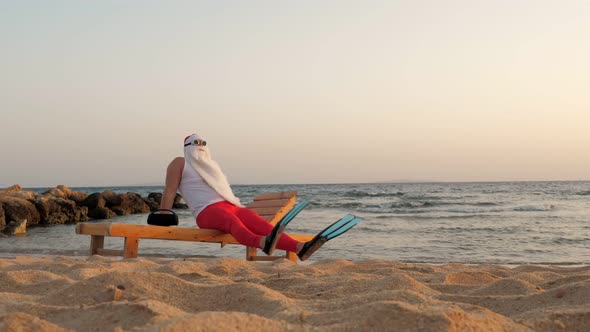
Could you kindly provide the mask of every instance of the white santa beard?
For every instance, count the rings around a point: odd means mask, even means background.
[[[218,163],[211,159],[208,148],[204,147],[197,148],[196,146],[190,145],[184,149],[185,159],[204,180],[211,187],[222,197],[229,202],[237,206],[242,206],[239,199],[234,195],[228,182],[227,178],[221,169]],[[199,151],[200,148],[203,151]]]

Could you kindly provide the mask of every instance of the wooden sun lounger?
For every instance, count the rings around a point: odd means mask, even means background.
[[[158,239],[186,241],[220,243],[222,248],[227,244],[240,244],[231,234],[215,230],[207,229],[174,227],[113,223],[114,222],[99,223],[83,222],[76,225],[76,234],[91,235],[90,255],[97,254],[101,255],[120,256],[127,258],[138,258],[139,239]],[[295,205],[297,192],[274,192],[257,195],[247,207],[258,213],[262,217],[274,225]],[[266,261],[285,258],[295,262],[299,261],[295,252],[288,252],[283,256],[257,256],[257,247],[246,247],[246,259],[250,261]],[[124,250],[104,249],[104,236],[124,237]],[[300,241],[307,241],[312,239],[313,235],[289,234],[293,238]]]

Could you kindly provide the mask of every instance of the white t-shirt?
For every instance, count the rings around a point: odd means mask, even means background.
[[[200,175],[194,170],[192,166],[185,161],[182,177],[179,186],[179,190],[184,200],[190,208],[195,219],[195,221],[200,212],[210,205],[222,201],[226,200],[218,194],[212,187],[208,185]]]

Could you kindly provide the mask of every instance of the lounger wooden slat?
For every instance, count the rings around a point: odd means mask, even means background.
[[[192,228],[168,227],[147,225],[108,223],[96,223],[93,228],[83,227],[77,231],[78,234],[110,236],[115,237],[131,237],[170,240],[181,241],[204,242],[232,244],[240,244],[232,235],[216,230]],[[312,238],[310,235],[290,234],[290,236],[299,241],[306,241]]]
[[[108,232],[108,228],[104,227],[105,223],[92,223],[85,222],[81,223],[76,224],[76,233],[79,234],[104,235],[109,235]]]
[[[111,224],[110,236],[115,236],[124,237],[131,236],[154,239],[176,240],[181,241],[208,242],[220,242],[235,244],[239,243],[229,234],[220,231],[207,229],[189,228],[169,227],[145,225],[115,224]]]
[[[259,195],[254,198],[254,201],[268,200],[283,199],[287,198],[288,199],[296,196],[297,192],[293,191],[288,191],[290,192],[280,192],[264,193]]]
[[[127,258],[133,258],[138,256],[139,238],[181,241],[220,243],[222,247],[227,244],[240,244],[232,235],[216,230],[193,228],[171,227],[104,222],[102,223],[79,223],[76,227],[76,234],[91,235],[90,254],[113,255],[121,255]],[[296,192],[280,192],[278,193],[267,193],[256,196],[253,202],[247,206],[258,213],[266,220],[274,224],[280,220],[296,203]],[[297,258],[295,253],[287,252],[285,256],[257,256],[257,248],[246,247],[246,260],[272,260],[280,258],[287,258],[296,262]],[[104,236],[121,237],[125,239],[124,250],[104,249]],[[298,241],[308,241],[314,237],[310,235],[296,234],[289,234]],[[261,214],[272,212],[275,214]]]
[[[270,207],[282,207],[288,204],[289,203],[289,199],[274,199],[270,200],[260,200],[254,201],[250,204],[247,206],[252,209]]]
[[[273,215],[273,216],[278,213],[281,209],[284,209],[284,207],[280,206],[278,207],[263,207],[253,208],[251,209],[260,215]]]
[[[266,193],[260,194],[253,198],[253,202],[248,205],[247,206],[273,225],[277,223],[296,203],[296,192],[279,192],[277,193]],[[275,205],[275,210],[266,210],[266,207],[257,206],[256,202],[265,202],[268,204]],[[276,207],[278,205],[278,210]]]
[[[261,215],[261,217],[267,221],[273,223],[271,224],[276,224],[272,222],[275,218],[275,215]]]

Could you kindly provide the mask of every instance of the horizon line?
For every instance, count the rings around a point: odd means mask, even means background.
[[[529,183],[556,182],[590,182],[588,179],[580,180],[485,180],[471,181],[439,180],[403,180],[364,182],[326,182],[304,183],[233,183],[232,186],[260,186],[283,185],[287,186],[292,185],[348,185],[371,184],[432,184],[443,183],[447,184],[456,183]],[[69,188],[101,188],[124,187],[164,187],[164,184],[144,183],[142,184],[128,184],[106,185],[64,185]],[[24,189],[37,189],[54,188],[62,184],[58,184],[53,186],[20,186]],[[0,189],[4,189],[17,184],[6,186],[0,186]]]

